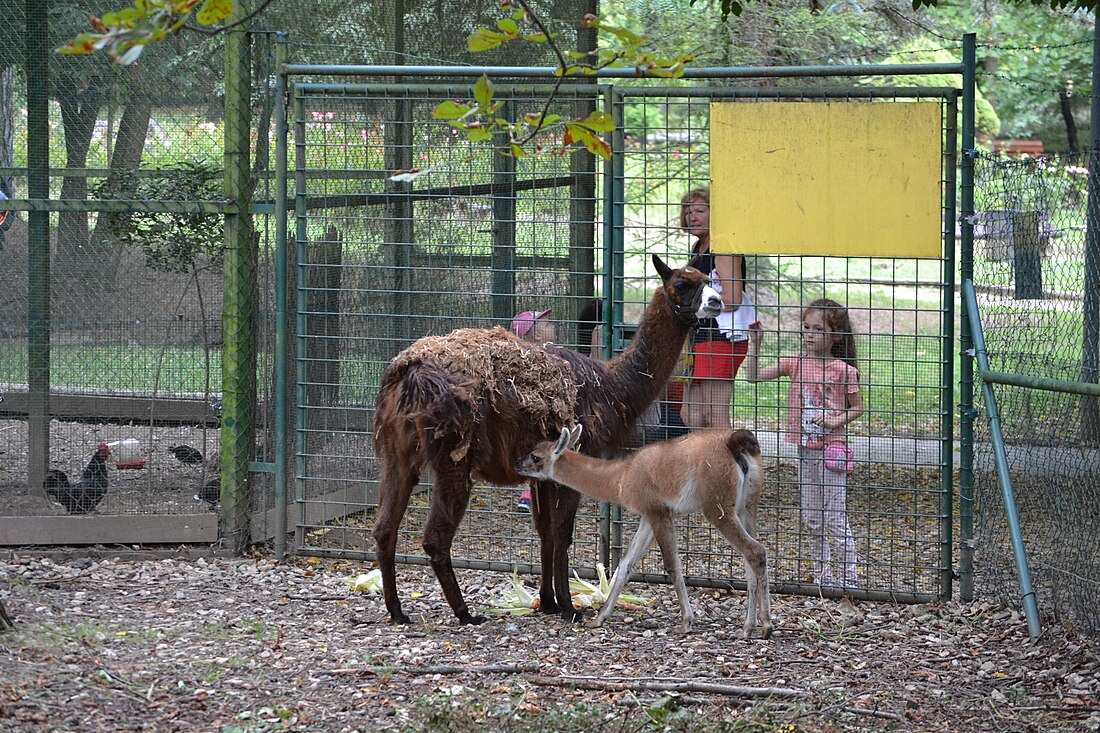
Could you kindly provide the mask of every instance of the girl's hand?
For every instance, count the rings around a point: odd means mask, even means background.
[[[754,346],[758,346],[761,340],[763,327],[761,321],[756,321],[748,325],[750,338],[752,341]]]

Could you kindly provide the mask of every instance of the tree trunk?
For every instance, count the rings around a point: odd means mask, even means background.
[[[1060,92],[1059,95],[1060,107],[1066,129],[1069,150],[1075,153],[1080,150],[1076,124],[1072,112],[1070,101],[1071,91],[1068,89]]]
[[[56,96],[60,106],[64,128],[66,155],[66,168],[81,169],[87,167],[87,157],[98,114],[107,97],[104,87],[94,81],[79,89],[69,80],[61,79],[58,83]],[[74,282],[83,281],[83,277],[102,272],[101,264],[89,244],[88,214],[84,212],[60,212],[59,217],[56,270],[60,278],[72,278]],[[82,176],[66,176],[62,182],[61,199],[82,201],[87,199],[87,179]],[[101,282],[98,276],[94,282]]]
[[[144,78],[140,64],[130,66],[130,93],[120,121],[110,161],[108,177],[105,184],[105,198],[120,199],[134,199],[134,178],[128,174],[139,170],[148,132],[152,108],[150,98],[145,89]],[[109,272],[102,270],[106,280],[113,285],[116,281],[121,261],[122,251],[108,224],[109,216],[99,216],[91,239],[92,249],[105,255],[101,262],[113,263]]]
[[[0,167],[14,167],[13,133],[14,121],[14,67],[0,68]],[[10,197],[14,194],[11,175],[0,175],[0,188]]]

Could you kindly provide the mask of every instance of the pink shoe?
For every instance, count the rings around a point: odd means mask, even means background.
[[[530,512],[531,508],[531,493],[529,489],[522,490],[521,496],[517,500],[517,508],[521,510]]]

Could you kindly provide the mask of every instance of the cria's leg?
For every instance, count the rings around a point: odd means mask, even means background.
[[[685,634],[690,631],[693,621],[693,613],[682,571],[671,514],[666,512],[659,516],[651,519],[656,539],[660,548],[666,573],[672,577],[681,610],[681,623],[677,630],[681,634]]]
[[[763,638],[769,638],[773,630],[770,609],[770,596],[768,585],[766,548],[749,534],[734,512],[712,505],[703,507],[705,516],[745,558],[747,588],[746,615],[743,631],[746,637],[750,635],[758,620],[761,625]]]
[[[471,615],[462,595],[452,564],[451,551],[454,536],[466,510],[471,490],[469,468],[465,462],[454,464],[445,459],[435,464],[436,480],[424,533],[424,548],[430,560],[431,565],[440,583],[443,594],[461,624],[479,624],[485,621],[484,617]]]
[[[615,572],[607,598],[604,604],[596,618],[588,622],[588,627],[595,628],[601,626],[611,614],[619,596],[636,563],[649,549],[652,544],[654,536],[651,524],[647,518],[642,517],[635,535],[632,541]]]

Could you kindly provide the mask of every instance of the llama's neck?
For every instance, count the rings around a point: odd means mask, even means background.
[[[691,327],[674,315],[662,287],[653,297],[639,326],[638,332],[623,353],[609,364],[611,371],[617,376],[628,381],[633,387],[632,396],[639,413],[661,393],[671,376]]]
[[[629,456],[616,460],[603,460],[585,455],[576,451],[567,451],[554,462],[550,478],[594,499],[618,504],[631,508],[629,503],[624,502],[624,479],[634,456]]]

